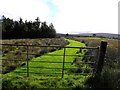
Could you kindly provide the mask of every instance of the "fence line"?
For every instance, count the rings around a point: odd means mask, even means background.
[[[57,74],[61,74],[62,76],[62,78],[64,78],[64,74],[66,74],[66,71],[65,73],[64,70],[71,69],[79,69],[77,68],[65,68],[65,63],[72,63],[70,62],[66,62],[65,59],[66,56],[76,56],[83,57],[79,55],[67,55],[66,52],[66,48],[77,48],[81,50],[82,49],[95,49],[99,50],[99,56],[97,53],[96,57],[93,55],[84,55],[82,56],[89,57],[95,57],[96,61],[94,62],[80,62],[80,64],[94,64],[94,69],[96,69],[92,72],[95,72],[95,75],[100,75],[100,74],[102,71],[102,69],[104,61],[105,53],[107,46],[107,42],[102,41],[100,46],[98,47],[77,47],[61,46],[56,45],[48,46],[32,45],[24,45],[8,44],[0,44],[0,45],[5,46],[25,46],[26,48],[26,60],[17,60],[16,58],[16,61],[26,61],[26,67],[27,65],[26,72],[17,72],[16,70],[16,73],[27,73],[27,77],[29,77],[29,73],[44,74],[46,73],[38,72],[31,72],[30,73],[29,68],[44,68],[42,67],[33,67],[29,66],[29,62],[38,62],[53,63],[60,63],[62,64],[62,68],[51,68],[43,67],[46,69],[61,69],[62,71],[61,73],[57,73]],[[45,61],[29,60],[29,55],[35,55],[37,54],[33,54],[29,53],[29,47],[52,47],[63,48],[64,52],[62,55],[47,54],[43,54],[45,55],[48,56],[46,55],[51,56],[63,56],[63,61],[61,62]],[[76,74],[86,74],[84,73],[73,73]],[[13,60],[9,60],[11,61],[15,61],[14,58]],[[69,73],[67,73],[67,74],[71,74]],[[6,59],[1,59],[4,60]],[[88,67],[84,68],[85,69]],[[53,73],[48,73],[51,74]],[[99,49],[100,47],[100,51]],[[41,55],[40,53],[39,55]],[[88,72],[87,74],[89,74]]]
[[[84,47],[72,46],[66,46],[54,45],[43,45],[45,46],[39,45],[29,45],[25,44],[27,45],[14,44],[0,44],[2,46],[25,46],[38,47],[50,47],[63,48],[73,48],[86,49],[99,49],[99,47]]]

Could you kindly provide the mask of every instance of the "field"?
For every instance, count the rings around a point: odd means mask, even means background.
[[[100,87],[99,88],[103,87],[108,88],[113,88],[111,89],[116,90],[116,88],[120,88],[120,77],[119,79],[120,73],[120,58],[119,54],[120,46],[119,47],[120,43],[120,40],[114,39],[102,38],[88,37],[90,38],[86,37],[76,37],[73,39],[77,41],[81,41],[85,43],[86,43],[87,46],[96,46],[100,45],[100,43],[102,40],[107,42],[108,43],[107,48],[105,59],[104,63],[104,67],[103,68],[101,77],[98,78],[94,80],[93,78],[88,81],[91,87],[98,87],[96,88]],[[96,81],[98,82],[100,83],[96,83]]]
[[[28,47],[18,46],[2,46],[2,48],[0,49],[3,53],[2,54],[2,59],[5,59],[2,62],[2,73],[6,73],[12,71],[10,70],[14,70],[17,66],[20,66],[25,63],[21,60],[25,60],[26,56],[26,51],[27,53],[26,48]],[[46,39],[15,39],[5,40],[1,40],[1,43],[6,44],[14,44],[27,45],[25,44],[32,45],[42,45],[40,46],[45,45],[59,45],[64,46],[68,43],[62,38],[55,38],[57,39],[53,38],[49,39],[48,38]],[[33,54],[32,53],[36,54],[36,55],[32,55],[28,57],[31,58],[35,56],[40,53],[44,54],[45,53],[56,50],[56,48],[43,48],[35,47],[31,48],[30,46],[29,51],[29,53]]]
[[[84,88],[106,88],[110,88],[114,90],[117,88],[120,88],[120,77],[119,79],[120,74],[119,69],[120,71],[120,63],[119,61],[120,57],[118,54],[118,47],[119,49],[118,43],[120,43],[118,40],[114,39],[100,38],[78,37],[74,37],[74,40],[70,40],[68,39],[62,41],[64,42],[67,40],[66,44],[62,44],[62,45],[73,46],[84,46],[82,47],[89,46],[95,46],[93,47],[99,46],[101,41],[103,40],[108,42],[108,46],[105,60],[104,65],[104,66],[101,77],[95,78],[93,76],[89,75],[77,75],[75,74],[80,67],[81,68],[87,67],[86,66],[86,64],[82,65],[82,66],[74,64],[73,65],[71,64],[76,57],[66,57],[65,61],[68,62],[72,62],[70,63],[65,63],[65,68],[71,68],[70,70],[65,70],[64,78],[61,78],[61,74],[40,74],[30,73],[28,78],[26,73],[16,74],[15,72],[17,71],[22,72],[26,72],[25,66],[26,68],[26,63],[19,67],[15,67],[17,68],[13,71],[10,71],[10,73],[3,74],[3,83],[2,81],[3,87],[4,89],[8,87],[11,88],[27,88],[36,90],[38,88],[73,88],[77,89]],[[64,49],[62,48],[57,49],[57,48],[50,52],[52,50],[48,50],[48,51],[43,54],[45,55],[34,57],[33,55],[30,59],[29,66],[32,67],[43,67],[41,68],[29,68],[29,72],[35,72],[40,73],[38,72],[47,73],[61,73],[62,71],[62,63],[43,63],[39,62],[43,60],[52,62],[56,61],[57,62],[62,62],[63,58],[64,57],[58,56],[48,56],[45,54],[62,54],[64,53]],[[75,54],[80,50],[78,49],[67,48],[66,50],[66,54],[68,55],[71,54]],[[81,53],[77,53],[78,54],[82,55],[86,54],[85,53],[84,49]],[[89,65],[88,66],[88,72],[91,72],[91,69]],[[84,71],[80,71],[79,73],[83,73],[86,71],[82,70]],[[72,70],[72,68],[78,68],[78,69],[75,70]],[[55,68],[53,69],[43,69],[45,68]],[[78,59],[82,60],[83,56]],[[73,74],[65,74],[67,73],[73,73]],[[32,47],[30,50],[31,53],[32,49]],[[37,62],[31,62],[34,61],[39,61]],[[39,53],[37,52],[39,51],[35,52],[33,53]],[[92,51],[88,53],[91,54]],[[58,45],[58,41],[56,44]],[[37,47],[37,49],[35,51],[39,49]],[[6,53],[6,55],[4,57],[8,55]],[[20,43],[19,41],[18,45]],[[56,69],[59,68],[61,69]]]
[[[61,73],[62,72],[62,65],[63,57],[64,49],[60,49],[62,50],[57,50],[53,52],[47,53],[47,54],[51,55],[52,53],[52,56],[48,56],[46,54],[40,57],[34,58],[33,57],[31,61],[30,59],[29,67],[39,67],[41,68],[30,68],[29,71],[30,72],[34,72],[38,73],[36,72],[40,73],[38,72],[42,73],[43,75],[41,76],[45,76],[45,75],[44,74],[47,73],[49,74],[46,75],[47,77],[49,75],[51,75],[49,73]],[[70,57],[66,57],[65,62],[66,62],[65,64],[65,68],[73,68],[74,66],[75,65],[71,65],[72,61],[73,61],[75,57],[71,56],[72,57],[68,56]],[[73,55],[80,49],[67,48],[66,51],[66,55]],[[83,48],[85,44],[80,43],[72,40],[69,40],[70,44],[67,46],[83,46]],[[17,71],[23,72],[27,70],[25,69],[18,69]],[[54,55],[63,55],[61,56],[53,56]],[[23,68],[27,67],[26,64]],[[54,63],[49,63],[51,62],[56,62]],[[61,75],[61,74],[57,76],[60,76],[61,78]],[[48,69],[45,68],[50,68],[50,70]],[[67,63],[67,62],[71,62],[71,63]],[[82,56],[84,54],[83,52]],[[54,69],[53,67],[54,65]],[[42,62],[43,61],[45,62]]]
[[[113,64],[113,62],[117,62],[118,64],[119,60],[117,59],[120,59],[120,56],[118,55],[119,51],[120,40],[115,39],[101,38],[80,38],[76,37],[75,40],[84,42],[84,44],[85,42],[87,46],[95,46],[95,47],[100,45],[101,40],[102,41],[106,41],[108,43],[107,47],[106,56],[106,63],[110,65],[111,67],[112,65],[110,64]]]
[[[65,70],[65,73],[68,72],[68,73],[73,73],[73,74],[64,74],[64,79],[61,79],[61,74],[59,74],[57,75],[57,74],[54,75],[54,74],[50,74],[50,73],[61,73],[62,72],[62,63],[53,63],[52,65],[51,63],[32,62],[34,59],[35,61],[42,61],[42,60],[45,60],[45,61],[51,61],[52,62],[56,61],[56,62],[62,62],[63,57],[60,56],[46,56],[46,55],[40,56],[41,57],[33,58],[30,61],[29,65],[30,67],[44,67],[42,70],[41,68],[31,68],[29,69],[30,72],[42,72],[43,74],[41,75],[40,74],[32,74],[32,73],[30,73],[30,76],[29,77],[26,77],[26,73],[23,74],[19,74],[18,73],[17,74],[15,73],[16,71],[23,72],[26,71],[26,69],[21,69],[26,67],[26,65],[22,66],[22,67],[18,68],[16,70],[13,71],[12,72],[8,73],[7,74],[3,75],[3,88],[6,88],[6,87],[11,87],[11,88],[16,87],[16,88],[23,88],[24,86],[25,88],[28,87],[28,88],[32,88],[35,89],[35,88],[46,88],[46,87],[48,88],[48,87],[54,87],[55,88],[56,87],[60,88],[61,87],[62,88],[68,87],[69,88],[71,87],[73,88],[73,87],[75,88],[76,87],[78,86],[78,87],[81,87],[81,88],[84,87],[85,80],[89,77],[90,75],[88,75],[87,76],[86,75],[84,76],[84,75],[76,75],[74,74],[75,73],[75,71],[77,71],[78,66],[74,65],[71,64],[76,57],[75,56],[74,57],[72,56],[72,57],[66,57],[66,59],[65,60],[66,62],[71,62],[71,63],[67,63],[65,64],[65,68],[71,68],[71,69],[73,68],[76,67],[76,70],[73,72],[73,70]],[[81,47],[85,47],[85,44],[84,43],[81,43],[73,40],[68,40],[69,44],[68,46],[81,46]],[[79,49],[68,48],[66,49],[66,53],[68,55],[76,54],[77,51],[79,51]],[[63,54],[64,52],[63,49],[57,50],[53,52],[50,52],[48,54]],[[46,66],[47,68],[54,68],[54,69],[50,69],[49,71],[48,69],[44,69]],[[24,79],[28,79],[28,81],[27,82],[23,82]],[[84,52],[82,51],[82,53],[79,53],[80,55],[84,55]],[[82,65],[81,67],[83,67],[84,68],[86,65]],[[50,79],[51,76],[54,76],[54,78],[52,77],[52,79]],[[28,84],[28,86],[26,86],[26,83]],[[82,60],[82,57],[79,59]],[[19,84],[19,83],[22,83],[22,85]],[[57,69],[57,68],[61,68],[61,69]],[[44,73],[48,73],[48,74],[44,74]],[[83,70],[83,72],[86,72]],[[9,84],[7,83],[9,81]],[[46,85],[46,83],[49,83]],[[33,81],[35,82],[33,83]],[[64,85],[63,83],[65,83]],[[10,84],[12,84],[11,86]],[[5,86],[8,85],[8,86]],[[90,70],[90,68],[89,69]]]

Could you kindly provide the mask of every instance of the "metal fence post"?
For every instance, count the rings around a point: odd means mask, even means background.
[[[29,77],[29,61],[28,57],[29,59],[28,54],[28,44],[27,47],[27,54],[26,58],[27,64],[27,77]]]
[[[63,61],[62,72],[62,78],[64,78],[64,69],[65,57],[66,48],[64,46],[64,50]]]
[[[101,41],[100,49],[99,56],[98,60],[97,65],[95,76],[100,76],[101,74],[104,62],[105,55],[107,46],[107,42],[103,41]]]

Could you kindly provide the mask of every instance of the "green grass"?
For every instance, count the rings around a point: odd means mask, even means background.
[[[10,72],[12,69],[13,71],[15,67],[16,68],[20,66],[22,65],[20,64],[24,63],[24,62],[20,60],[25,60],[26,58],[26,46],[6,46],[2,45],[4,46],[0,47],[0,49],[2,52],[2,59],[0,59],[1,62],[2,60],[2,73],[4,74]],[[40,38],[38,39],[16,39],[4,40],[0,40],[0,43],[5,44],[14,44],[27,45],[25,44],[32,45],[41,45],[39,46],[48,45],[58,45],[63,46],[67,45],[67,43],[65,39],[63,38]],[[37,54],[41,52],[44,53],[48,53],[46,52],[52,51],[56,49],[57,49],[59,48],[48,47],[50,48],[40,47],[31,47],[30,45],[29,49],[29,53],[33,54],[31,53]],[[33,58],[34,56],[35,55],[30,55],[29,58]],[[14,59],[18,61],[9,61],[11,60]]]
[[[43,73],[62,73],[62,68],[63,64],[62,65],[63,59],[63,57],[64,49],[60,49],[62,50],[58,50],[53,52],[51,52],[47,54],[58,55],[63,55],[61,56],[50,56],[44,55],[40,57],[34,58],[31,60],[30,59],[29,66],[30,67],[43,67],[41,68],[29,68],[29,72]],[[74,60],[75,56],[66,56],[65,58],[65,62],[71,62],[71,63],[65,63],[65,68],[71,68],[76,67],[75,65],[71,65],[72,62]],[[80,49],[66,48],[66,55],[76,55],[76,52]],[[67,46],[78,46],[85,47],[85,44],[72,40],[69,40],[70,44]],[[26,66],[27,68],[26,64],[25,66],[19,68],[14,71],[25,72],[26,72]],[[55,75],[60,76],[61,76],[61,74],[56,74],[51,76],[57,76]],[[50,62],[62,62],[60,63],[48,63]],[[48,62],[38,62],[40,61],[50,61]],[[55,68],[53,69],[44,69],[46,68]],[[40,75],[44,76],[46,75],[42,74]],[[47,76],[52,74],[46,74]],[[38,61],[36,62],[31,62],[33,61]],[[66,73],[68,70],[65,70]],[[61,68],[61,69],[57,69],[57,68]],[[80,54],[82,55],[85,53]],[[31,74],[33,73],[29,73]],[[82,57],[81,58],[82,60]]]
[[[22,69],[26,67],[26,64],[25,66],[18,68],[12,72],[11,72],[7,74],[3,75],[3,88],[9,87],[14,88],[12,87],[21,88],[27,88],[27,87],[35,89],[36,88],[46,88],[50,87],[59,88],[75,88],[77,87],[82,88],[86,86],[84,86],[85,80],[90,76],[88,75],[86,76],[82,75],[66,74],[64,74],[64,78],[62,80],[61,75],[62,74],[52,74],[54,75],[47,74],[36,74],[30,73],[30,76],[28,77],[27,78],[26,73],[15,73],[15,71],[26,72],[26,69]],[[36,58],[34,58],[29,62],[29,66],[31,67],[36,66],[42,67],[55,68],[62,68],[62,63],[50,63],[34,62],[30,62],[34,60],[36,61],[40,61],[44,60],[45,61],[62,62],[63,60],[63,56],[47,56],[44,55]],[[35,68],[29,68],[29,72],[33,72],[54,73],[61,73],[62,71],[62,69],[51,69]],[[67,46],[76,46],[85,47],[85,44],[77,41],[71,40],[67,40],[71,43]],[[66,51],[66,55],[75,55],[76,53],[79,49],[67,48]],[[63,49],[48,53],[49,54],[61,54],[63,55],[64,51]],[[65,61],[66,62],[72,62],[74,60],[75,56],[71,56],[71,57],[66,56]],[[75,65],[71,65],[71,63],[65,63],[65,68],[71,68],[76,67]],[[52,77],[54,76],[54,78],[50,79],[51,75]],[[79,53],[82,55],[85,53]],[[65,70],[65,72],[68,72],[68,70]]]

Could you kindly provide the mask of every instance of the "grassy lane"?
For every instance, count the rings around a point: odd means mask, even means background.
[[[67,79],[61,79],[61,74],[36,74],[30,73],[30,76],[28,77],[26,77],[26,73],[14,73],[14,71],[26,72],[26,68],[25,70],[26,65],[19,68],[18,68],[12,72],[9,73],[4,75],[3,78],[3,86],[4,88],[9,87],[15,87],[20,88],[27,87],[35,89],[36,88],[42,88],[52,87],[65,88],[67,87],[71,88],[80,87],[85,87],[84,84],[86,79],[88,78],[85,78],[90,76],[88,75],[89,76],[76,75],[72,74],[74,75],[69,74],[71,75],[66,74],[63,76]],[[36,62],[32,62],[33,60],[37,61],[41,61],[62,62],[63,60],[63,56],[47,56],[44,55],[36,58],[33,58],[29,63],[29,67],[36,67],[53,68],[62,68],[62,63],[50,63]],[[62,71],[62,69],[51,69],[35,68],[29,68],[29,72],[48,73],[61,73]],[[79,46],[83,47],[86,45],[83,43],[81,43],[77,41],[71,40],[67,40],[71,43],[67,46]],[[75,55],[76,53],[79,49],[67,48],[66,51],[66,55]],[[74,60],[75,56],[70,56],[72,57],[66,56],[65,61],[66,62],[72,62]],[[63,49],[48,53],[49,54],[61,54],[63,55],[64,51]],[[76,67],[75,65],[71,65],[71,63],[65,63],[65,68],[71,68]],[[50,79],[51,76],[55,76],[55,78]],[[68,72],[68,70],[65,70],[65,72]],[[82,54],[84,54],[83,52]],[[47,77],[49,78],[46,78]]]
[[[29,63],[29,67],[32,67],[30,68],[29,68],[29,72],[44,73],[62,73],[62,66],[63,56],[51,56],[43,55],[43,56],[35,58],[32,59]],[[75,65],[71,65],[71,64],[73,61],[75,57],[76,56],[66,56],[65,58],[65,62],[72,62],[70,63],[65,63],[65,68],[71,68],[76,67]],[[66,48],[66,55],[75,55],[76,53],[79,49],[71,48]],[[84,47],[86,45],[84,44],[73,40],[69,40],[70,44],[67,46],[80,46]],[[63,55],[64,51],[62,48],[61,50],[59,50],[52,52],[51,52],[47,54],[58,55]],[[15,70],[15,71],[26,72],[26,64],[25,66]],[[51,76],[61,76],[61,74],[54,74]],[[47,75],[47,76],[52,74],[40,74],[43,76]],[[50,62],[60,62],[62,63],[48,63]],[[42,67],[40,68],[31,68],[33,67]],[[38,61],[38,62],[32,62],[33,61]],[[49,62],[45,62],[43,61],[49,61]],[[44,62],[40,62],[39,62],[39,61],[42,61]],[[64,71],[66,72],[69,70]],[[56,68],[60,68],[58,69],[56,69]],[[53,68],[55,69],[51,69],[52,68]],[[84,54],[83,52],[82,54]],[[49,68],[50,68],[49,70],[48,68]]]

